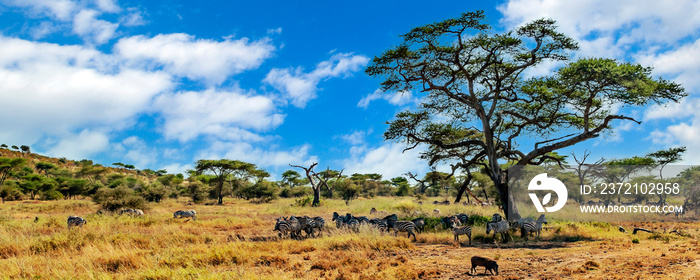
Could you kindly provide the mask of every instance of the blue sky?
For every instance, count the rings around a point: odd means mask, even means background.
[[[232,1],[0,0],[0,144],[30,146],[35,153],[78,160],[85,158],[107,165],[117,161],[138,167],[179,173],[191,168],[196,160],[204,158],[228,158],[252,162],[278,176],[292,164],[319,162],[320,168],[345,169],[345,173],[382,173],[387,179],[408,172],[425,173],[429,167],[417,158],[420,149],[403,153],[403,145],[381,140],[386,124],[399,111],[416,106],[418,92],[400,96],[378,93],[380,80],[366,76],[363,71],[370,59],[400,42],[399,35],[417,26],[458,16],[463,12],[483,9],[497,33],[537,18],[548,17],[557,20],[561,31],[578,40],[582,48],[573,57],[609,57],[655,67],[654,75],[682,83],[691,95],[676,106],[625,109],[621,111],[643,121],[642,125],[619,123],[613,133],[560,152],[592,150],[592,158],[633,156],[677,145],[689,146],[685,164],[700,164],[700,101],[695,93],[700,86],[700,1],[676,1],[671,5],[654,1],[449,1],[272,1],[268,2]],[[560,65],[546,64],[528,73],[532,76],[547,74]]]

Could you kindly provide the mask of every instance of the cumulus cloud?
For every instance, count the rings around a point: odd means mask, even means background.
[[[391,104],[398,106],[402,106],[411,103],[417,103],[418,99],[413,97],[412,93],[407,91],[396,93],[385,93],[380,89],[376,89],[373,93],[368,95],[364,97],[358,102],[357,106],[366,109],[372,101],[381,99],[385,100]]]
[[[72,15],[78,7],[74,1],[68,0],[4,0],[3,3],[8,5],[26,8],[28,8],[32,13],[49,16],[63,21],[70,20]]]
[[[119,25],[117,24],[95,18],[100,14],[96,10],[85,9],[75,15],[73,23],[73,32],[82,37],[88,42],[98,44],[98,45],[103,44],[113,38],[115,32]]]
[[[39,43],[18,39],[0,37],[0,93],[0,102],[3,106],[0,116],[3,120],[0,126],[3,136],[24,143],[36,143],[44,134],[59,135],[89,126],[107,126],[117,129],[124,126],[127,122],[138,114],[147,110],[153,97],[169,89],[173,86],[170,76],[159,72],[146,72],[133,69],[116,70],[112,58],[92,49],[79,46],[67,46],[45,43]]]
[[[674,1],[673,5],[659,1],[643,0],[606,1],[602,0],[572,1],[532,0],[511,0],[497,8],[504,14],[502,22],[510,26],[514,26],[540,18],[545,17],[555,19],[564,33],[580,41],[582,49],[582,55],[609,56],[619,57],[630,51],[632,44],[650,44],[673,45],[690,35],[697,35],[700,24],[700,2],[692,0],[686,0]]]
[[[109,138],[103,133],[86,129],[77,134],[72,134],[62,135],[60,141],[48,150],[48,154],[58,157],[64,157],[77,160],[88,158],[93,155],[103,151],[109,146]]]
[[[196,158],[201,159],[219,159],[223,158],[236,159],[243,161],[252,163],[264,168],[273,167],[279,167],[284,168],[292,164],[309,165],[313,162],[318,162],[318,157],[309,154],[311,147],[310,145],[304,145],[297,147],[293,147],[290,149],[282,150],[269,145],[259,147],[247,142],[233,142],[215,141],[209,145],[207,149],[200,151]]]
[[[401,143],[385,143],[380,146],[375,148],[369,148],[365,146],[356,146],[350,149],[351,157],[343,161],[343,167],[346,171],[345,174],[362,173],[377,173],[382,174],[384,178],[392,178],[402,176],[407,172],[411,172],[421,174],[427,172],[427,164],[419,158],[421,151],[420,149],[414,149],[403,152],[405,145]]]
[[[194,92],[190,91],[171,94],[165,94],[157,97],[154,103],[155,109],[162,112],[165,123],[163,129],[164,135],[168,138],[186,141],[193,139],[201,135],[215,135],[222,139],[232,140],[261,141],[262,137],[245,129],[262,131],[277,127],[284,121],[284,114],[277,113],[277,109],[272,98],[264,96],[246,93],[239,89],[231,91],[222,91],[209,89],[202,92]]]
[[[342,53],[333,55],[329,60],[317,64],[315,69],[309,73],[305,73],[303,69],[299,67],[295,69],[282,69],[276,68],[271,70],[267,75],[263,81],[270,85],[278,91],[284,94],[285,98],[289,99],[293,105],[300,108],[304,108],[309,101],[315,98],[318,90],[317,86],[319,82],[325,79],[335,77],[348,76],[364,67],[370,61],[367,57],[360,55],[354,55],[350,53]]]
[[[115,51],[121,56],[129,60],[132,65],[151,66],[152,69],[161,67],[170,73],[195,80],[202,80],[211,85],[216,85],[221,83],[230,76],[240,73],[245,70],[255,69],[261,65],[264,60],[272,56],[275,49],[268,38],[255,41],[250,41],[247,37],[235,40],[227,38],[222,41],[218,41],[203,39],[198,39],[191,35],[180,33],[174,34],[160,34],[153,37],[149,37],[140,35],[121,39],[114,47]]]

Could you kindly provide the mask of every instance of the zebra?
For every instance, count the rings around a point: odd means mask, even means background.
[[[345,224],[345,216],[340,216],[337,212],[333,212],[333,216],[332,221],[335,221],[336,223],[336,228],[340,228],[344,226]]]
[[[313,231],[315,227],[315,220],[306,216],[304,216],[297,219],[301,227],[302,231],[306,232],[306,236],[307,238],[310,236],[314,237]]]
[[[397,215],[395,214],[390,214],[392,215],[385,216],[383,219],[388,221],[389,220],[397,221],[398,219]]]
[[[369,223],[369,219],[365,216],[361,216],[359,217],[353,217],[356,218],[359,222],[361,224],[367,224]]]
[[[289,235],[291,231],[291,227],[289,223],[281,218],[277,218],[276,221],[275,227],[273,231],[279,231],[278,236],[280,239],[281,237]]]
[[[454,240],[459,243],[459,235],[467,235],[469,239],[469,245],[471,245],[471,227],[467,225],[461,227],[461,223],[457,217],[452,217],[452,231],[454,236]]]
[[[290,236],[295,239],[301,239],[301,232],[302,228],[301,224],[295,216],[292,216],[287,219],[285,216],[284,220],[289,224],[290,228]]]
[[[456,216],[460,221],[462,224],[467,224],[469,219],[469,216],[466,214],[462,213],[457,215]]]
[[[87,223],[87,222],[84,218],[77,216],[69,216],[67,220],[67,225],[69,229],[73,227],[73,226],[77,226],[82,228],[83,225]]]
[[[521,231],[521,235],[527,242],[529,233],[536,232],[536,237],[539,241],[542,227],[542,224],[548,224],[544,214],[542,213],[536,221],[531,218],[525,218],[518,221]]]
[[[503,220],[502,216],[498,213],[494,213],[492,216],[492,220],[491,222],[497,223]]]
[[[324,230],[325,224],[325,220],[321,217],[319,216],[311,218],[314,220],[314,227],[320,231]]]
[[[194,220],[196,221],[197,219],[195,210],[179,210],[175,212],[174,211],[173,217],[176,218],[190,217]]]
[[[419,233],[423,232],[425,224],[425,222],[423,218],[416,218],[411,221],[415,224],[418,234]]]
[[[504,220],[502,220],[498,222],[491,222],[487,223],[486,232],[486,234],[489,234],[492,229],[494,231],[494,235],[493,237],[495,242],[496,238],[495,240],[496,233],[500,233],[502,237],[503,242],[506,242],[506,235],[510,227],[509,226],[508,222]]]
[[[443,224],[445,229],[449,229],[452,228],[453,224],[454,224],[453,221],[454,216],[452,216],[442,217],[441,221]]]
[[[369,220],[370,225],[372,225],[381,231],[388,231],[388,227],[387,220],[383,219],[376,218]]]
[[[142,210],[138,209],[123,209],[120,211],[120,215],[124,215],[125,214],[133,216],[143,216],[144,214]]]
[[[407,238],[410,238],[411,234],[414,238],[414,243],[416,240],[416,236],[414,232],[416,228],[415,224],[413,222],[409,221],[402,221],[389,220],[387,221],[388,226],[394,230],[396,237],[398,234],[398,232],[407,232]]]

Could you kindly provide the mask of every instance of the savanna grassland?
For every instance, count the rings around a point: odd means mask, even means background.
[[[549,221],[539,242],[531,238],[527,245],[516,235],[515,242],[495,243],[483,225],[475,225],[471,247],[464,235],[458,245],[449,231],[432,229],[417,235],[417,241],[380,232],[371,228],[362,228],[359,233],[337,230],[330,220],[333,212],[367,215],[372,207],[405,217],[418,211],[430,216],[436,207],[444,214],[463,213],[486,216],[496,211],[495,207],[419,204],[414,199],[379,197],[352,201],[349,206],[340,200],[323,200],[322,206],[314,208],[293,206],[294,199],[281,199],[265,204],[256,204],[241,200],[228,199],[223,206],[189,205],[186,199],[172,199],[156,204],[149,204],[144,217],[131,217],[97,213],[100,207],[87,200],[33,201],[10,201],[0,205],[0,274],[3,279],[24,278],[59,279],[390,279],[638,279],[696,279],[700,272],[700,226],[696,223],[626,224],[627,229],[640,226],[660,232],[655,234],[643,233],[619,233],[617,226],[604,223],[577,223]],[[293,215],[324,216],[329,229],[319,237],[302,240],[278,239],[274,229],[275,217]],[[500,276],[488,276],[481,267],[476,275],[471,275],[469,260],[474,254],[497,259],[500,267]],[[69,215],[79,215],[89,221],[83,228],[67,229],[66,220]],[[173,219],[172,212],[181,209],[196,209],[198,220]],[[674,229],[681,233],[666,233]]]

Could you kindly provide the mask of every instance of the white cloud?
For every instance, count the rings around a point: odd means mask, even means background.
[[[204,80],[207,84],[214,85],[222,83],[226,78],[246,70],[254,69],[260,66],[263,61],[271,56],[275,48],[268,38],[256,41],[251,41],[247,38],[235,40],[228,38],[222,41],[198,39],[191,35],[180,33],[175,34],[161,34],[150,38],[142,35],[120,39],[115,46],[115,51],[135,65],[150,66],[155,68],[162,67],[170,73],[195,80]]]
[[[675,77],[674,81],[681,83],[687,91],[694,92],[700,91],[700,67],[697,66],[700,65],[700,39],[688,44],[680,46],[664,52],[658,53],[652,53],[640,54],[635,58],[643,65],[652,65],[655,72],[669,76]]]
[[[99,9],[104,12],[112,13],[116,13],[120,11],[121,9],[115,2],[115,0],[96,0],[96,4]]]
[[[77,8],[77,6],[75,2],[68,0],[4,0],[2,2],[8,5],[16,6],[25,8],[29,8],[33,13],[42,14],[61,20],[65,21],[70,19],[72,15]]]
[[[372,101],[376,100],[383,99],[393,105],[402,106],[411,103],[418,103],[418,99],[413,97],[412,93],[407,91],[403,91],[398,93],[385,93],[380,89],[376,89],[373,93],[368,95],[364,97],[358,102],[357,106],[366,109]]]
[[[274,29],[269,29],[267,30],[267,34],[280,34],[282,33],[282,29],[283,28],[279,27]]]
[[[414,149],[403,152],[405,145],[401,143],[385,143],[376,148],[367,148],[363,146],[356,146],[350,149],[351,157],[343,161],[343,166],[345,170],[344,174],[348,174],[359,173],[363,174],[368,173],[378,173],[383,175],[387,179],[401,176],[408,172],[420,174],[427,172],[427,164],[419,158],[421,149]]]
[[[58,136],[87,127],[109,127],[113,129],[123,128],[138,114],[148,109],[154,96],[169,89],[173,86],[170,76],[157,72],[146,72],[130,69],[117,70],[112,57],[101,54],[93,49],[77,46],[66,46],[0,37],[0,102],[3,106],[0,115],[3,121],[0,125],[1,136],[6,136],[18,143],[34,144],[43,136]]]
[[[49,155],[56,157],[65,157],[71,159],[78,160],[88,158],[93,155],[103,151],[109,146],[109,139],[105,134],[87,129],[86,129],[77,134],[62,135],[60,141],[54,146],[48,150]]]
[[[255,164],[259,167],[265,168],[274,167],[289,167],[289,164],[300,165],[309,165],[313,162],[319,162],[316,156],[309,155],[310,145],[304,145],[286,150],[280,150],[272,146],[257,147],[245,142],[228,142],[216,141],[208,145],[207,149],[199,152],[196,158],[201,159],[219,159],[223,158],[239,160]]]
[[[126,164],[132,164],[138,169],[145,169],[147,168],[152,169],[152,164],[157,160],[157,152],[155,148],[148,147],[145,141],[137,136],[130,136],[113,146],[112,151],[117,154],[113,157],[118,158]]]
[[[293,105],[300,108],[304,108],[309,101],[315,98],[318,90],[317,86],[320,81],[333,77],[348,76],[364,67],[370,61],[367,57],[360,55],[355,55],[348,53],[341,53],[332,56],[329,60],[319,63],[314,70],[308,73],[304,73],[302,68],[290,69],[272,69],[267,75],[263,81],[285,95],[285,98],[289,99]]]
[[[158,96],[154,103],[155,109],[163,113],[163,117],[165,121],[163,134],[168,138],[180,140],[184,142],[195,138],[201,135],[210,135],[228,140],[261,141],[262,137],[245,129],[249,129],[261,131],[275,128],[283,122],[285,116],[278,113],[273,98],[245,93],[238,89],[231,91],[218,91],[211,88],[202,92],[184,92],[173,94],[166,94]]]
[[[118,24],[105,21],[96,18],[99,14],[96,10],[84,9],[75,15],[73,23],[73,32],[83,38],[86,42],[93,43],[100,45],[105,43],[114,37],[115,32],[119,25]]]
[[[697,35],[700,24],[700,2],[692,0],[683,0],[675,1],[671,4],[662,1],[642,0],[609,1],[601,0],[567,1],[545,0],[512,0],[498,7],[505,17],[501,21],[511,26],[519,25],[538,18],[547,17],[555,19],[564,33],[577,39],[581,44],[582,56],[620,56],[630,51],[631,45],[636,43],[649,44],[674,45],[680,40],[689,36]],[[590,38],[595,40],[586,40]]]

